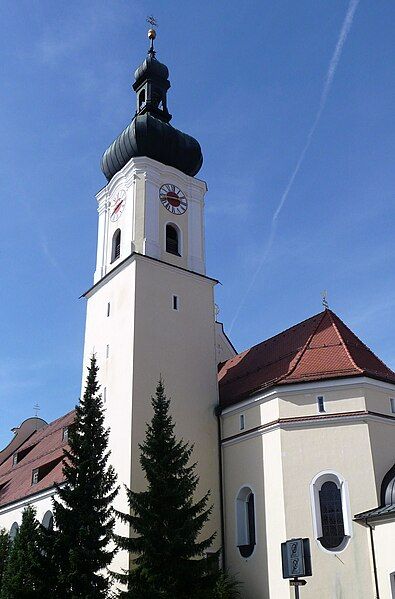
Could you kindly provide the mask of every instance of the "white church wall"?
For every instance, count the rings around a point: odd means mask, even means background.
[[[132,447],[132,484],[135,489],[142,489],[146,485],[140,468],[138,444],[144,440],[146,425],[153,415],[149,399],[154,393],[159,377],[163,378],[168,396],[171,397],[171,409],[176,425],[176,434],[195,445],[193,459],[197,461],[200,480],[198,496],[211,489],[210,503],[215,505],[210,521],[204,532],[206,536],[215,530],[219,532],[215,542],[215,549],[220,547],[219,488],[217,423],[214,411],[218,401],[213,294],[214,281],[185,271],[181,271],[163,263],[137,256],[136,266],[135,347],[133,360],[133,424]],[[178,310],[173,309],[173,295],[178,297]]]
[[[0,528],[4,528],[9,532],[12,526],[16,522],[20,527],[22,520],[22,514],[25,508],[30,505],[36,509],[36,516],[38,521],[42,524],[45,514],[49,511],[53,512],[52,499],[55,494],[54,488],[33,497],[27,498],[22,500],[0,508]]]
[[[374,546],[375,550],[377,569],[380,599],[395,599],[395,521],[378,521],[372,524],[373,530]]]
[[[264,483],[257,487],[264,497],[257,497],[257,503],[264,501],[266,524],[261,523],[259,510],[257,517],[257,538],[265,539],[267,556],[270,597],[281,599],[289,597],[289,587],[282,582],[281,563],[279,549],[281,542],[288,538],[306,536],[311,539],[314,575],[303,589],[303,595],[307,598],[358,597],[362,599],[373,597],[373,573],[368,535],[365,528],[351,522],[353,515],[378,505],[382,478],[393,464],[394,422],[373,414],[365,415],[368,404],[384,414],[388,407],[389,391],[381,388],[381,383],[361,377],[358,381],[332,381],[324,385],[311,384],[280,387],[225,409],[222,415],[222,439],[228,439],[223,447],[226,507],[227,553],[232,570],[241,572],[243,580],[248,578],[245,597],[255,597],[249,575],[245,573],[233,541],[232,518],[229,514],[229,508],[239,487],[246,482],[244,473],[249,474],[249,463],[263,476]],[[351,539],[340,553],[325,551],[315,538],[313,523],[313,506],[310,493],[311,481],[322,471],[338,472],[347,487],[347,521],[351,534]],[[317,395],[324,395],[326,421],[317,420]],[[260,585],[264,588],[264,574],[257,574]],[[295,420],[302,415],[305,420]],[[259,448],[260,438],[263,450]]]
[[[376,487],[367,425],[361,422],[357,424],[308,426],[281,431],[282,466],[284,479],[286,530],[286,538],[299,537],[310,537],[311,543],[313,574],[302,591],[306,599],[312,598],[331,599],[335,597],[357,597],[361,599],[367,599],[373,596],[371,560],[367,533],[363,528],[352,523],[352,515],[361,511],[376,501]],[[324,549],[315,537],[313,524],[315,507],[312,503],[310,488],[314,478],[322,471],[338,473],[348,486],[349,514],[344,509],[344,518],[351,530],[351,537],[344,549],[340,551],[331,551]]]
[[[223,449],[224,506],[225,522],[226,565],[232,572],[236,574],[243,584],[242,589],[242,597],[248,599],[260,599],[268,597],[268,559],[266,543],[266,524],[270,525],[266,518],[264,492],[263,450],[261,439],[257,437],[249,441],[229,443]],[[244,487],[250,487],[255,497],[255,516],[256,544],[252,555],[246,558],[241,555],[237,546],[238,542],[237,529],[237,499],[239,492]]]
[[[236,351],[224,331],[223,323],[216,321],[215,324],[215,335],[216,339],[215,343],[216,351],[216,363],[218,364],[232,358],[236,355]]]
[[[105,394],[105,405],[106,413],[105,424],[110,430],[109,445],[111,449],[110,462],[116,470],[120,491],[114,503],[116,509],[125,512],[128,508],[124,485],[131,487],[131,455],[132,407],[133,349],[134,327],[135,263],[131,258],[123,268],[111,274],[89,294],[87,309],[84,354],[84,370],[81,393],[85,390],[86,367],[89,363],[92,352],[96,354],[99,371],[98,375],[102,394]],[[119,571],[128,567],[128,557],[126,552],[118,552],[112,566]],[[117,521],[115,530],[117,534],[128,536],[128,526]]]
[[[279,406],[280,418],[288,418],[308,416],[315,416],[320,413],[318,405],[318,397],[323,397],[324,410],[324,414],[333,414],[360,411],[365,411],[365,397],[363,389],[339,385],[337,387],[321,385],[310,386],[304,393],[296,386],[283,391],[280,386],[278,392],[280,397],[279,402]]]
[[[99,281],[104,275],[117,266],[119,260],[112,261],[112,239],[118,228],[121,232],[121,260],[134,251],[201,273],[205,273],[204,236],[204,225],[203,220],[204,198],[207,188],[204,182],[184,174],[176,169],[145,157],[138,157],[130,160],[97,195],[99,219],[98,224],[97,262],[94,282]],[[171,184],[182,190],[188,200],[188,208],[184,214],[174,215],[163,207],[159,199],[159,190],[163,184]],[[167,223],[173,223],[181,230],[182,248],[181,256],[176,256],[165,252],[165,227]],[[120,196],[124,199],[124,203],[116,221],[112,215]]]
[[[114,507],[124,512],[128,510],[123,484],[136,490],[145,487],[145,480],[141,472],[138,445],[144,440],[146,424],[152,417],[150,398],[154,393],[159,377],[163,376],[168,394],[172,397],[172,410],[176,423],[177,435],[196,444],[193,459],[197,461],[200,479],[199,496],[210,489],[212,493],[211,500],[215,507],[205,535],[220,528],[219,507],[218,444],[214,409],[218,401],[217,392],[213,290],[214,281],[144,256],[133,255],[118,270],[111,273],[88,294],[84,365],[88,363],[92,352],[96,352],[99,368],[99,379],[106,396],[106,426],[110,427],[111,462],[118,474],[121,490]],[[128,554],[119,551],[112,566],[116,570],[128,568]],[[127,526],[117,522],[116,533],[128,535]],[[173,295],[178,297],[178,310],[173,309]],[[214,547],[220,547],[220,533]],[[107,316],[109,303],[111,315]]]
[[[376,507],[380,504],[380,492],[383,479],[385,475],[394,464],[395,446],[395,420],[385,419],[380,419],[376,418],[369,421],[369,433],[371,453],[377,492],[377,496],[375,502],[366,506],[362,511],[372,509]]]

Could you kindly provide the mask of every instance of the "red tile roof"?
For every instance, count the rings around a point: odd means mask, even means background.
[[[72,411],[35,432],[18,448],[17,452],[23,452],[26,448],[33,448],[13,467],[13,454],[0,465],[0,507],[35,494],[53,486],[55,482],[62,482],[62,465],[63,447],[67,445],[63,438],[63,428],[69,426],[74,420],[76,412]],[[36,484],[32,486],[32,471],[51,462],[55,463],[55,467]]]
[[[220,405],[224,407],[234,404],[261,390],[280,385],[347,377],[364,376],[395,383],[395,373],[384,364],[331,310],[328,309],[251,348],[220,365],[218,377],[219,383]]]

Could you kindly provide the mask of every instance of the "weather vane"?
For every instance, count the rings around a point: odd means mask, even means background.
[[[158,27],[158,24],[156,18],[154,16],[150,15],[151,16],[147,16],[146,21],[153,27]]]
[[[38,417],[38,413],[40,410],[40,408],[38,402],[36,402],[34,406],[35,417],[37,418]]]
[[[327,290],[325,290],[321,293],[322,301],[322,306],[325,308],[323,309],[328,309],[329,307],[328,298],[328,294]]]
[[[148,32],[148,38],[149,38],[151,42],[150,46],[149,53],[151,56],[155,57],[154,42],[155,37],[156,39],[156,32],[154,28],[155,26],[157,29],[158,25],[157,20],[151,15],[146,18],[146,20],[151,26],[151,27]]]

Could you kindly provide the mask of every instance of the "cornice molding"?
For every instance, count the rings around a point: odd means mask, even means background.
[[[326,426],[335,426],[362,422],[366,423],[371,422],[379,422],[389,424],[395,426],[395,417],[374,412],[361,410],[360,411],[320,415],[289,418],[281,418],[258,426],[246,431],[244,431],[221,440],[221,445],[225,447],[243,441],[280,429],[289,430],[311,428]]]

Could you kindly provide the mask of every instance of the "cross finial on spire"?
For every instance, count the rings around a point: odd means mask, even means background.
[[[151,41],[150,47],[149,50],[149,54],[154,57],[155,55],[154,44],[154,40],[156,37],[156,31],[157,30],[153,29],[158,27],[158,25],[157,21],[154,16],[151,15],[146,18],[146,20],[151,26],[151,27],[148,32],[148,37]]]
[[[329,309],[328,294],[327,290],[325,290],[321,293],[322,301],[322,305],[324,308],[325,309]]]

